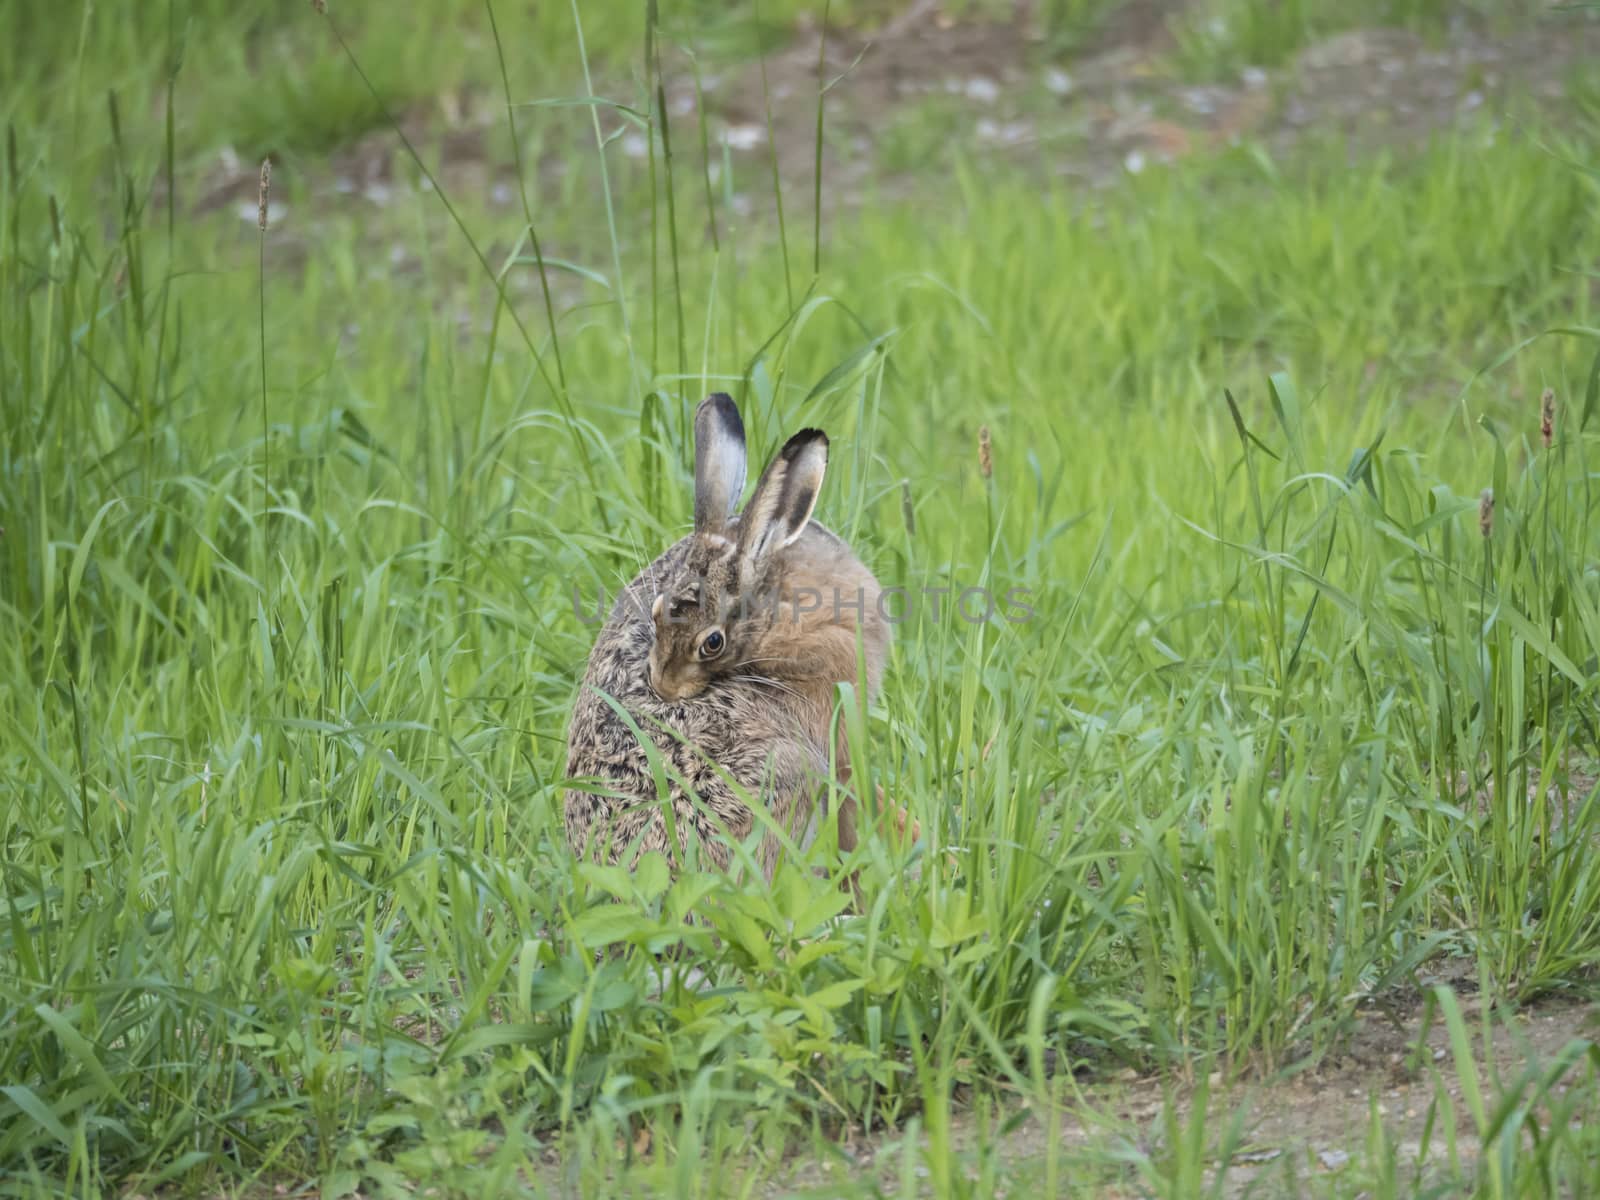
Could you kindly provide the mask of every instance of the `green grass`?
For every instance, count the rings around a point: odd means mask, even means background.
[[[183,82],[174,107],[186,175],[201,170],[219,146],[229,145],[247,159],[316,156],[382,124],[381,116],[326,27],[329,19],[360,51],[364,66],[394,110],[435,112],[447,99],[468,110],[484,91],[499,92],[490,67],[496,49],[483,0],[432,0],[408,7],[405,20],[396,20],[390,7],[359,1],[329,4],[325,21],[308,1],[157,0],[141,9],[140,20],[119,19],[91,4],[75,5],[70,13],[20,0],[0,0],[0,21],[12,35],[0,49],[1,121],[15,121],[86,147],[101,145],[107,92],[131,92],[161,116],[164,80],[176,69]],[[713,66],[745,60],[784,43],[798,15],[820,16],[823,7],[808,0],[766,0],[754,22],[750,10],[699,0],[663,5],[664,35],[694,46]],[[581,76],[573,43],[571,11],[567,4],[541,4],[499,14],[517,33],[502,44],[514,82],[541,98],[574,94]],[[626,80],[636,64],[645,23],[644,6],[619,0],[592,0],[581,7],[593,66],[611,81]],[[874,0],[841,0],[828,6],[831,21],[870,22],[883,7]],[[53,176],[96,168],[94,155],[60,150],[44,165]]]
[[[938,202],[846,212],[825,226],[814,280],[808,181],[785,180],[785,254],[765,162],[739,163],[706,194],[695,131],[675,124],[672,210],[664,164],[590,152],[527,187],[550,272],[554,336],[519,207],[443,183],[517,319],[432,191],[406,189],[383,211],[325,199],[312,104],[278,191],[291,216],[263,239],[233,212],[169,214],[144,197],[166,166],[165,77],[155,32],[98,11],[54,45],[89,47],[46,106],[38,76],[6,77],[17,146],[0,187],[0,795],[0,1189],[10,1194],[239,1193],[318,1176],[325,1190],[719,1195],[757,1188],[795,1147],[825,1159],[842,1126],[903,1131],[886,1191],[962,1196],[1014,1178],[1197,1195],[1235,1126],[1225,1106],[1170,1107],[1153,1142],[1126,1128],[1092,1149],[1008,1164],[995,1137],[964,1147],[961,1113],[1059,1115],[1075,1084],[1131,1066],[1185,1080],[1290,1066],[1338,1047],[1363,999],[1403,993],[1422,965],[1463,958],[1506,1005],[1591,985],[1600,928],[1594,705],[1600,651],[1593,300],[1596,127],[1545,131],[1554,148],[1469,130],[1412,157],[1347,166],[1336,145],[1276,164],[1250,149],[1144,174],[1098,205],[984,168],[942,183]],[[618,586],[687,522],[687,413],[713,387],[737,393],[760,455],[802,423],[827,427],[836,449],[820,512],[892,586],[1027,588],[1033,620],[971,624],[918,604],[860,740],[858,763],[922,821],[926,847],[796,855],[770,889],[718,876],[576,866],[558,819],[566,718],[592,633],[572,604]],[[1455,1124],[1434,1168],[1483,1195],[1583,1194],[1594,1178],[1595,1052],[1584,1042],[1548,1073],[1491,1080],[1477,1102],[1440,1095]],[[172,110],[179,186],[259,76],[200,65],[233,26],[198,7]],[[514,101],[548,94],[522,52],[559,59],[579,86],[570,9],[496,10]],[[426,45],[378,20],[351,42],[379,89]],[[613,62],[641,54],[643,23],[603,5],[584,33]],[[441,65],[501,100],[494,41],[462,37]],[[653,989],[651,953],[681,940],[714,987]],[[518,109],[529,143],[565,148],[591,110]],[[1382,1126],[1374,1120],[1360,1185],[1409,1195]],[[322,30],[308,86],[365,105]],[[839,874],[862,870],[866,911],[843,915]],[[103,103],[111,61],[124,61],[116,141]],[[1539,444],[1539,391],[1558,397],[1555,444]],[[977,427],[993,431],[994,477],[978,473]],[[1492,537],[1479,533],[1479,492],[1495,490]],[[1510,1136],[1555,1105],[1539,1139]]]

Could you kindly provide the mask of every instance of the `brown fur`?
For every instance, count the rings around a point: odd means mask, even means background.
[[[891,631],[879,612],[880,586],[842,540],[809,517],[826,461],[826,438],[811,429],[793,437],[764,474],[743,514],[729,515],[743,482],[743,433],[731,401],[717,395],[704,402],[697,417],[696,532],[672,546],[624,589],[593,648],[569,733],[568,775],[596,779],[596,791],[568,790],[564,802],[567,833],[578,853],[616,863],[630,846],[663,852],[676,869],[693,843],[702,857],[724,868],[732,855],[727,836],[740,841],[751,833],[755,819],[728,778],[759,801],[791,836],[800,837],[827,776],[836,684],[864,679],[867,700],[877,693],[887,656]],[[645,748],[601,693],[619,703],[669,767],[667,806],[661,805]],[[758,861],[770,880],[782,844],[770,833],[762,842]],[[840,809],[840,845],[848,851],[856,844],[853,803]],[[842,734],[836,751],[841,784],[850,776]],[[707,653],[711,633],[722,635],[721,652]]]

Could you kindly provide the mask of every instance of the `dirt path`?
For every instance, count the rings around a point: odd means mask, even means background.
[[[1051,62],[1023,22],[956,23],[936,5],[914,4],[876,34],[829,33],[822,75],[829,81],[826,177],[832,189],[854,195],[869,186],[913,187],[919,171],[939,161],[884,161],[897,131],[920,105],[945,136],[929,145],[956,146],[1097,187],[1154,164],[1252,137],[1281,152],[1312,131],[1346,137],[1356,152],[1409,143],[1486,113],[1507,119],[1520,99],[1544,106],[1570,103],[1573,68],[1600,50],[1600,23],[1571,14],[1533,14],[1508,36],[1457,22],[1436,44],[1399,30],[1357,30],[1316,42],[1276,71],[1246,68],[1230,83],[1186,83],[1172,56],[1171,20],[1184,4],[1152,2],[1122,7],[1095,46],[1077,58]],[[755,66],[707,82],[708,110],[731,144],[745,153],[766,152],[764,85],[771,93],[774,141],[785,180],[806,181],[813,173],[819,34],[811,30],[767,62],[765,75]],[[694,94],[677,87],[675,109],[687,117],[694,112]]]
[[[1477,1160],[1478,1142],[1443,1020],[1434,1019],[1423,1037],[1424,1009],[1419,1002],[1403,1013],[1373,1009],[1359,1021],[1345,1050],[1289,1078],[1253,1080],[1226,1086],[1214,1078],[1205,1111],[1208,1169],[1214,1179],[1223,1143],[1237,1118],[1240,1132],[1222,1181],[1225,1196],[1296,1196],[1308,1180],[1337,1186],[1339,1174],[1362,1165],[1375,1106],[1404,1179],[1420,1167],[1424,1176],[1435,1173],[1445,1161],[1443,1116],[1435,1110],[1429,1136],[1430,1115],[1447,1097],[1456,1124],[1461,1165],[1469,1169]],[[1160,1151],[1170,1090],[1183,1124],[1199,1116],[1197,1088],[1131,1075],[1108,1081],[1087,1081],[1052,1125],[1030,1116],[999,1138],[985,1135],[970,1112],[956,1117],[952,1137],[969,1154],[986,1141],[998,1156],[1017,1196],[1037,1193],[1052,1141],[1077,1186],[1083,1185],[1083,1163],[1103,1162],[1105,1173],[1092,1193],[1110,1197],[1146,1195],[1127,1172],[1109,1165],[1118,1145],[1146,1155]],[[1492,1046],[1485,1052],[1481,1014],[1469,995],[1461,1002],[1470,1030],[1477,1083],[1492,1107],[1498,1088],[1513,1090],[1537,1078],[1573,1039],[1596,1040],[1600,1009],[1580,999],[1553,999],[1490,1021]],[[784,1178],[773,1182],[768,1195],[824,1194],[844,1176],[876,1175],[885,1193],[894,1191],[905,1167],[902,1134],[846,1140],[838,1164],[798,1159]]]
[[[1280,154],[1313,133],[1343,136],[1354,154],[1409,145],[1466,121],[1515,122],[1520,105],[1600,112],[1600,81],[1584,83],[1577,68],[1600,53],[1600,23],[1592,14],[1536,13],[1507,35],[1459,22],[1433,42],[1398,30],[1357,30],[1317,42],[1276,70],[1243,69],[1236,80],[1204,84],[1187,81],[1174,58],[1171,18],[1185,6],[1175,0],[1136,0],[1119,8],[1093,43],[1075,56],[1051,57],[1023,18],[999,22],[957,20],[929,0],[914,0],[873,32],[804,29],[765,62],[701,73],[714,179],[725,145],[736,174],[735,206],[754,213],[767,210],[773,146],[786,193],[808,203],[814,177],[819,64],[828,83],[823,163],[826,207],[850,206],[865,196],[911,195],[946,173],[957,150],[1094,189],[1162,163],[1251,139]],[[484,86],[440,97],[409,113],[404,123],[452,194],[478,193],[511,219],[520,204],[507,148],[499,93]],[[378,130],[309,165],[315,212],[386,207],[412,189],[392,131]],[[196,211],[227,210],[255,222],[256,168],[225,150],[204,177],[183,188]],[[665,57],[669,117],[678,151],[690,159],[685,187],[699,182],[699,103],[688,56],[672,50]],[[593,137],[580,126],[544,149],[537,170],[553,180],[594,153]],[[645,135],[610,117],[619,134],[610,153],[642,160],[649,150]],[[609,97],[642,105],[639,79],[621,77],[596,86]],[[576,110],[545,109],[523,121],[568,122]]]

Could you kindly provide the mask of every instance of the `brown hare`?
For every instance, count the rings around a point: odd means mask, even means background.
[[[700,403],[695,420],[694,531],[652,562],[619,596],[593,647],[569,731],[568,777],[593,780],[593,790],[567,790],[564,801],[566,830],[576,852],[602,862],[636,861],[641,852],[661,851],[676,871],[693,839],[702,858],[726,869],[735,842],[750,835],[755,819],[729,777],[795,838],[806,829],[829,772],[829,743],[837,683],[856,683],[870,700],[880,685],[891,640],[878,582],[842,539],[811,519],[825,472],[829,442],[821,430],[804,429],[788,441],[764,472],[746,508],[734,514],[747,477],[743,422],[731,397],[715,393]],[[667,767],[669,805],[662,805],[642,736],[649,739]],[[857,843],[854,801],[840,805],[839,842],[847,852]],[[770,881],[782,844],[770,831],[760,844],[759,863]],[[836,760],[841,782],[848,780],[847,747],[839,737]]]

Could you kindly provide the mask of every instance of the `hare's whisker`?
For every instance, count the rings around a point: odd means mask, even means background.
[[[766,663],[780,663],[793,664],[799,662],[797,658],[782,656],[759,656],[740,660],[740,667]]]
[[[780,681],[756,675],[734,675],[728,677],[732,680],[768,686],[800,699],[804,698],[798,690]]]

